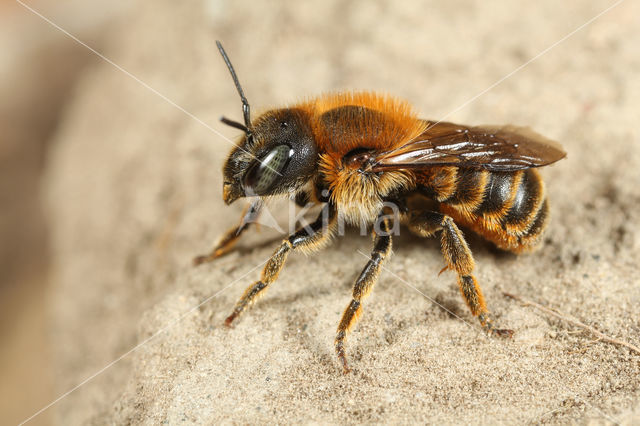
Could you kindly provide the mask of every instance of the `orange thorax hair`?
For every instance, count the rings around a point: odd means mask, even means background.
[[[373,151],[387,151],[403,145],[417,137],[425,130],[426,123],[418,119],[408,102],[389,96],[366,92],[347,92],[326,95],[301,103],[295,107],[308,111],[315,139],[320,155],[319,170],[332,193],[332,200],[337,206],[339,211],[352,223],[373,222],[383,206],[382,199],[397,188],[413,186],[413,174],[409,172],[395,171],[379,174],[358,172],[358,164],[347,164],[344,160],[345,155],[356,149],[369,149]]]

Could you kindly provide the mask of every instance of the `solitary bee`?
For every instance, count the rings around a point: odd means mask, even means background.
[[[497,336],[511,337],[514,331],[496,327],[492,322],[481,290],[473,274],[474,259],[457,223],[473,230],[502,249],[517,253],[532,250],[539,243],[547,222],[549,209],[543,182],[536,168],[556,162],[567,155],[559,145],[525,128],[510,126],[475,127],[418,119],[407,102],[370,92],[351,92],[323,95],[287,108],[269,110],[254,120],[250,120],[250,108],[233,67],[221,44],[216,44],[230,72],[242,101],[244,124],[222,117],[222,122],[245,132],[224,165],[223,198],[227,205],[242,197],[253,197],[239,224],[227,232],[208,255],[195,258],[196,264],[210,261],[226,253],[259,216],[264,196],[289,195],[300,204],[319,203],[323,207],[317,221],[285,238],[262,270],[261,279],[248,287],[224,323],[230,326],[277,278],[290,252],[297,250],[312,252],[327,244],[336,230],[339,216],[353,224],[367,224],[372,230],[374,241],[370,259],[355,282],[351,301],[342,315],[335,340],[335,350],[345,372],[349,372],[345,350],[346,335],[361,314],[363,301],[371,291],[392,248],[392,229],[399,219],[411,230],[424,237],[440,233],[442,252],[447,268],[457,272],[460,291],[470,310],[486,331]],[[408,201],[418,196],[431,202],[431,207],[413,208]],[[388,208],[390,204],[400,207],[392,214]]]

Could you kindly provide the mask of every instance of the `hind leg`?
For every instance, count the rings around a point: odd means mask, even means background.
[[[475,266],[472,254],[460,230],[454,222],[452,218],[441,213],[429,211],[425,212],[413,213],[408,216],[408,225],[411,230],[422,236],[430,236],[439,231],[441,232],[441,249],[447,266],[444,268],[453,270],[457,273],[460,290],[473,316],[477,316],[483,328],[494,335],[510,337],[514,334],[512,330],[496,328],[492,322],[481,290],[472,272]]]

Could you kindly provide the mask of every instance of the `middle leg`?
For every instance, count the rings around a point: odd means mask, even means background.
[[[380,231],[374,230],[374,247],[371,253],[371,257],[358,278],[354,286],[352,299],[343,314],[339,324],[335,341],[335,349],[338,357],[342,364],[345,373],[349,372],[345,351],[345,340],[348,332],[357,321],[362,311],[361,303],[363,299],[369,295],[379,276],[382,264],[391,252],[392,246],[391,227],[391,219],[387,218],[382,213],[379,217],[379,221]]]

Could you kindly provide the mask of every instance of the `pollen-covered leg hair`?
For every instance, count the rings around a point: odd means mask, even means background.
[[[379,276],[382,264],[391,252],[392,246],[392,239],[391,232],[392,228],[391,219],[381,215],[378,220],[379,232],[374,228],[374,245],[370,259],[355,282],[353,290],[353,297],[343,314],[337,330],[337,334],[335,340],[335,347],[337,355],[341,362],[345,373],[349,372],[344,346],[347,333],[357,321],[362,311],[361,301],[369,295]]]
[[[195,257],[193,261],[194,265],[210,262],[230,251],[244,231],[248,229],[250,225],[256,221],[260,214],[263,203],[262,200],[258,199],[250,204],[244,209],[240,223],[226,232],[219,240],[209,254]]]
[[[262,271],[260,280],[249,286],[236,304],[232,313],[226,318],[225,323],[228,326],[248,307],[254,303],[260,295],[262,295],[269,285],[273,283],[277,278],[291,250],[296,249],[300,249],[304,251],[312,251],[320,248],[329,241],[336,227],[336,211],[334,207],[327,204],[320,213],[317,219],[312,224],[307,227],[303,227],[283,240],[281,244],[266,264]]]
[[[509,337],[513,334],[512,330],[494,328],[481,290],[472,272],[475,266],[472,254],[460,230],[454,222],[452,218],[441,213],[435,212],[421,212],[409,214],[408,223],[411,230],[422,236],[429,236],[441,230],[441,246],[447,269],[454,270],[458,276],[458,282],[461,292],[473,316],[477,316],[483,328],[492,334],[502,336]]]

